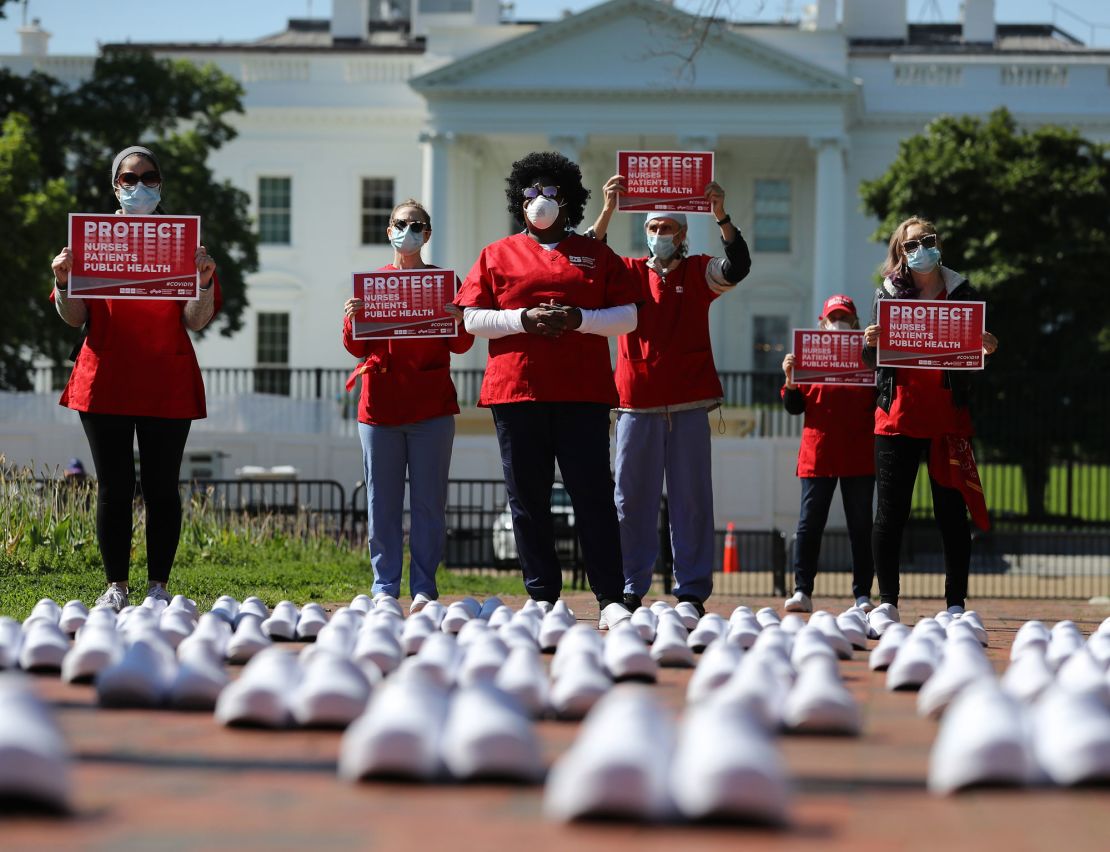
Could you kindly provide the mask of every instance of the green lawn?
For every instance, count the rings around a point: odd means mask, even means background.
[[[1110,522],[1110,465],[1073,464],[1071,474],[1071,514],[1082,520],[1096,522]],[[1029,513],[1023,471],[1019,465],[987,463],[979,466],[980,477],[983,482],[988,508],[995,513],[1023,515]],[[1068,514],[1067,465],[1057,465],[1050,469],[1045,501],[1047,512],[1051,515],[1064,516]],[[913,509],[931,512],[931,496],[927,477],[922,473],[916,483],[913,500]]]
[[[221,593],[241,599],[253,593],[271,606],[279,600],[341,602],[370,590],[372,575],[365,547],[350,548],[301,515],[294,519],[220,512],[201,500],[187,505],[181,540],[169,587],[171,592],[186,594],[206,610]],[[39,486],[27,473],[4,471],[0,456],[0,614],[24,619],[38,600],[48,596],[60,602],[78,598],[90,605],[105,587],[105,578],[95,538],[95,504],[90,491],[59,485]],[[520,575],[514,571],[494,576],[461,575],[441,569],[436,577],[440,593],[480,596],[524,593]],[[146,586],[145,527],[142,510],[137,510],[132,554],[131,577],[134,603],[139,603]],[[401,589],[407,593],[407,571]]]

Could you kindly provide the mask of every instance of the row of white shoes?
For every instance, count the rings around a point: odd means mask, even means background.
[[[69,750],[50,709],[35,694],[25,676],[15,673],[0,673],[0,804],[30,806],[60,812],[69,810],[72,787]]]
[[[688,710],[680,727],[675,724],[652,691],[639,686],[622,684],[607,694],[589,713],[572,747],[555,762],[544,789],[544,812],[549,818],[561,821],[600,818],[650,822],[714,819],[780,825],[789,820],[791,793],[784,764],[769,734],[739,706],[723,702],[706,702]]]

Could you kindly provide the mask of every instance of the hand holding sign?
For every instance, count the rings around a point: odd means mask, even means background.
[[[710,181],[705,188],[705,196],[710,205],[711,212],[715,219],[719,221],[723,219],[725,215],[725,209],[724,205],[725,193],[724,189],[715,181]]]
[[[67,284],[70,272],[73,266],[73,254],[70,247],[66,246],[54,259],[52,263],[52,269],[56,280],[59,285],[63,285]]]
[[[214,259],[209,256],[205,246],[201,245],[197,249],[195,255],[195,260],[198,272],[200,276],[200,288],[207,289],[214,273],[216,266]]]
[[[616,210],[618,206],[620,196],[626,192],[625,178],[620,173],[609,178],[603,187],[603,193],[604,197],[603,210],[609,212]]]

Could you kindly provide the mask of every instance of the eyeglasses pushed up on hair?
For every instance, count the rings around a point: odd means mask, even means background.
[[[902,242],[902,248],[907,254],[915,251],[919,248],[923,247],[927,249],[931,249],[936,247],[938,238],[936,234],[928,234],[916,239],[910,239]]]
[[[140,175],[134,172],[128,171],[120,173],[117,178],[117,183],[127,187],[135,187],[140,181],[144,185],[151,188],[161,186],[162,180],[159,172],[155,170],[149,170]]]
[[[523,189],[524,198],[530,200],[537,198],[542,194],[545,197],[554,199],[559,193],[560,187],[556,185],[541,186],[537,184]]]
[[[398,219],[392,221],[392,225],[397,231],[402,231],[409,227],[413,233],[419,234],[429,227],[428,223],[420,221],[407,221]]]

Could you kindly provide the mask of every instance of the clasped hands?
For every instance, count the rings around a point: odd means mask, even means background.
[[[526,310],[520,315],[525,332],[547,337],[556,338],[568,331],[572,331],[580,327],[582,323],[582,313],[580,308],[560,304],[552,300]]]

